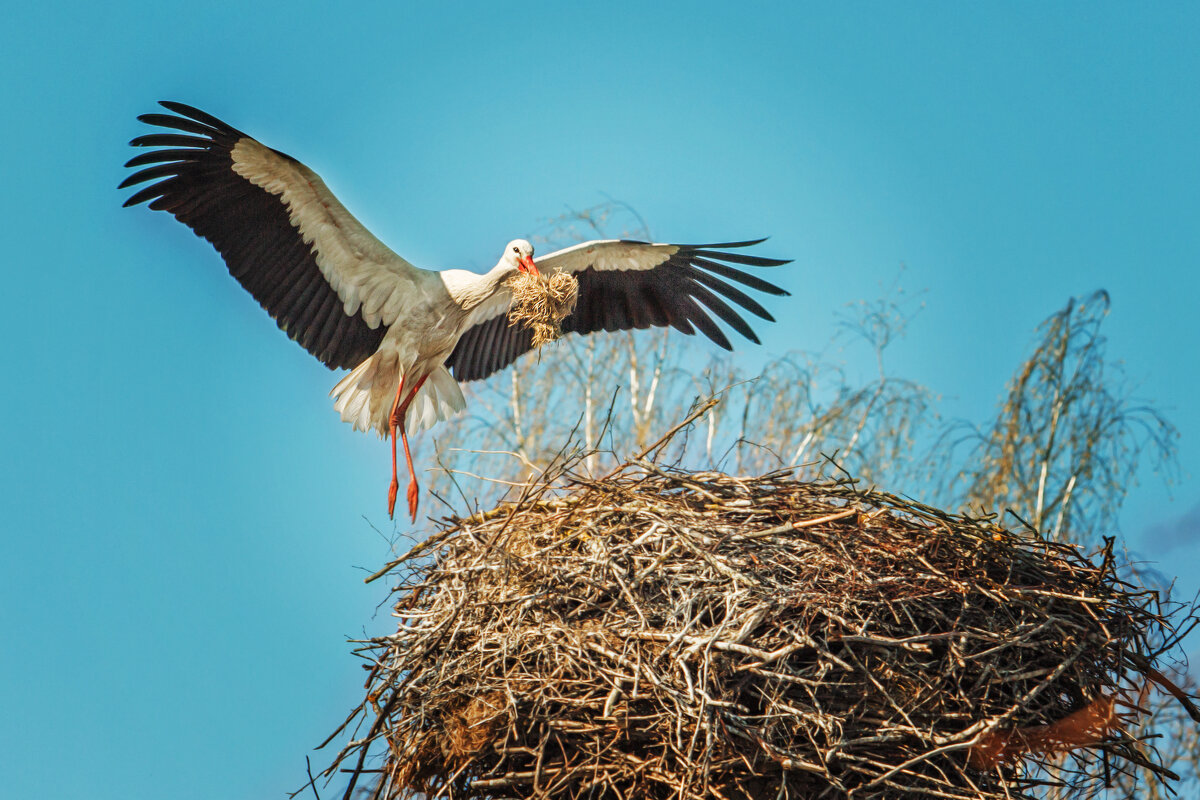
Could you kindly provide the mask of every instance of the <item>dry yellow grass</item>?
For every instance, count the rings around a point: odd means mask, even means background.
[[[538,276],[528,273],[519,273],[504,283],[512,291],[513,299],[508,315],[510,325],[523,324],[532,329],[534,348],[557,340],[562,334],[561,321],[574,310],[578,295],[578,280],[572,275],[559,271],[547,276]]]

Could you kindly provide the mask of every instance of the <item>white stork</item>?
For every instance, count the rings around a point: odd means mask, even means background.
[[[760,304],[728,280],[768,294],[787,295],[782,289],[730,264],[763,268],[790,262],[733,252],[763,240],[703,245],[656,244],[621,240],[589,241],[533,260],[533,246],[521,238],[508,243],[496,267],[482,275],[459,269],[434,271],[418,268],[388,249],[346,210],[315,173],[295,159],[271,148],[208,114],[181,103],[161,102],[171,114],[141,114],[141,122],[171,130],[136,137],[130,145],[155,148],[128,160],[126,167],[140,167],[119,188],[154,181],[128,198],[125,207],[149,201],[150,209],[167,211],[215,246],[233,275],[291,338],[329,367],[351,369],[331,390],[336,411],[356,429],[392,436],[392,474],[387,511],[392,516],[397,492],[396,435],[399,429],[410,476],[407,498],[413,521],[417,514],[418,489],[407,438],[408,429],[424,429],[465,409],[459,381],[480,380],[510,364],[533,347],[530,328],[507,324],[511,293],[504,284],[515,272],[569,272],[579,280],[578,305],[562,323],[563,331],[581,334],[669,325],[688,335],[698,330],[724,349],[732,348],[713,316],[756,344],[756,334],[727,300],[767,321],[774,319]]]

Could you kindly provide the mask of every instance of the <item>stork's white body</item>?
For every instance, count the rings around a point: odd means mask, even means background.
[[[507,272],[504,259],[493,271],[481,276],[464,270],[429,271],[415,268],[376,239],[340,204],[325,201],[333,196],[315,173],[297,162],[282,159],[254,139],[241,138],[231,151],[234,172],[279,199],[289,208],[290,222],[314,251],[319,270],[342,301],[345,315],[359,314],[371,328],[383,325],[387,331],[377,351],[340,380],[330,392],[341,418],[358,430],[388,434],[391,403],[401,379],[406,376],[429,376],[407,410],[406,425],[409,430],[426,429],[465,410],[465,397],[445,364],[465,329],[470,309],[487,299]]]

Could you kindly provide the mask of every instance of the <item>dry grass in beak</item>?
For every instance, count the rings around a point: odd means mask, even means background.
[[[555,272],[547,277],[521,272],[506,281],[505,285],[512,291],[513,299],[508,315],[510,325],[524,324],[533,330],[533,346],[538,347],[558,339],[562,334],[561,321],[574,310],[578,295],[578,281],[574,276],[563,272]]]

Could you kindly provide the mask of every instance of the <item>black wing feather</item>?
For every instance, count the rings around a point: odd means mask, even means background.
[[[714,314],[744,337],[756,344],[761,343],[756,335],[745,320],[730,306],[698,282],[690,288],[694,298],[704,305]]]
[[[759,303],[739,289],[720,279],[702,270],[689,265],[684,265],[679,268],[699,284],[704,285],[736,303],[760,318],[770,322],[775,321],[773,316]]]
[[[288,210],[279,198],[247,181],[233,170],[232,149],[247,135],[210,115],[181,103],[166,101],[159,103],[174,114],[151,113],[138,117],[147,124],[183,133],[151,133],[134,138],[131,146],[161,148],[130,158],[126,167],[144,167],[120,183],[122,189],[155,180],[126,200],[125,207],[147,202],[152,210],[166,210],[212,244],[224,258],[231,274],[246,288],[290,337],[331,368],[353,368],[375,352],[387,331],[385,327],[370,328],[359,312],[347,317],[343,304],[318,268],[314,252],[290,222]],[[294,161],[291,157],[273,150],[279,156]]]
[[[520,356],[532,348],[532,331],[523,325],[510,325],[505,314],[481,323],[467,330],[460,339],[454,351],[446,363],[453,371],[455,378],[461,381],[474,380],[485,377],[509,365]]]
[[[740,283],[753,289],[777,296],[787,296],[789,293],[779,287],[745,271],[708,259],[696,256],[689,260],[691,265]]]
[[[789,263],[790,260],[768,258],[757,256],[737,253],[721,252],[705,248],[698,248],[691,251],[692,255],[739,264],[760,267],[780,266]]]

